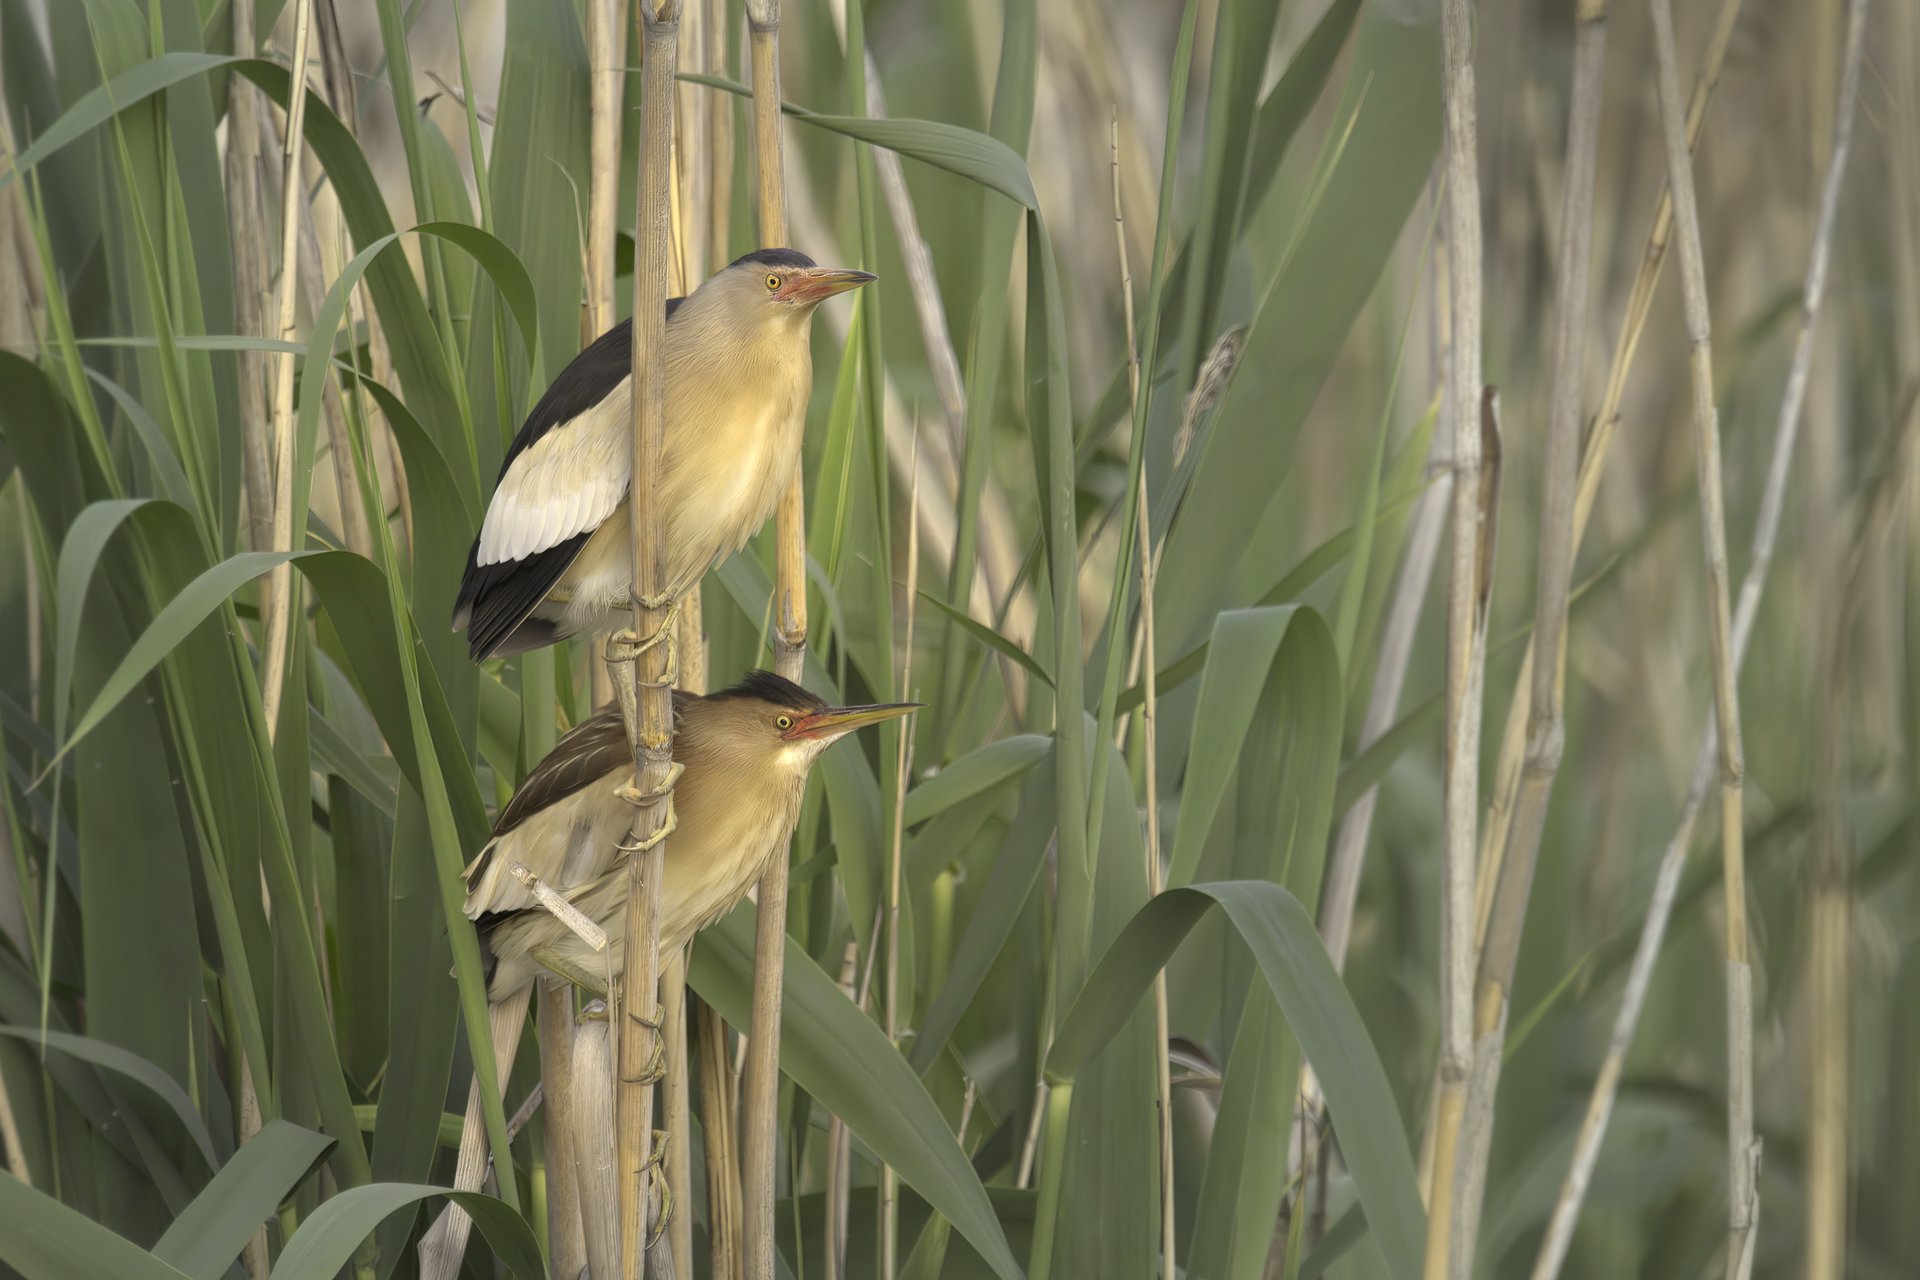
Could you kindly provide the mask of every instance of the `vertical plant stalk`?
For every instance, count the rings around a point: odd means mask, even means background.
[[[614,264],[619,187],[626,42],[625,0],[587,0],[585,18],[589,64],[590,154],[585,293],[581,340],[583,348],[613,326],[616,317]],[[613,696],[610,674],[604,664],[588,662],[592,704],[601,705]]]
[[[1583,450],[1576,491],[1572,552],[1576,556],[1589,521],[1621,417],[1626,384],[1672,239],[1672,191],[1663,188],[1614,348],[1602,403]],[[1510,701],[1495,771],[1483,842],[1481,883],[1489,888],[1497,882],[1497,861],[1507,847],[1507,826],[1519,789],[1525,746],[1536,647],[1529,637]],[[1689,149],[1696,145],[1710,98],[1719,78],[1743,0],[1723,0],[1687,108],[1686,136]],[[1482,897],[1480,919],[1490,910],[1490,897]]]
[[[690,292],[706,277],[709,257],[708,236],[712,220],[709,208],[711,189],[708,150],[711,134],[707,117],[720,106],[718,97],[707,89],[690,83],[681,85],[676,106],[674,142],[674,236],[676,262],[684,292]],[[682,22],[682,60],[689,71],[725,74],[707,64],[708,25],[715,20],[711,0],[697,0],[685,7]],[[720,5],[718,18],[724,19],[724,5]]]
[[[607,1010],[603,1003],[595,1000],[583,1011],[572,1041],[572,1081],[575,1101],[574,1172],[578,1187],[588,1276],[619,1276],[620,1238],[614,1133],[605,1120],[614,1110],[614,1071]]]
[[[311,28],[312,0],[294,0],[290,90],[282,162],[280,269],[275,301],[275,337],[288,343],[294,340],[299,216],[305,203],[301,182],[305,104],[305,72]],[[271,548],[284,551],[293,550],[294,385],[295,357],[289,352],[277,356],[272,414],[275,449],[275,483]],[[261,696],[269,735],[275,734],[285,682],[292,607],[292,565],[283,563],[268,574],[267,600],[268,615]]]
[[[614,259],[619,191],[624,38],[624,0],[586,0],[586,34],[590,72],[590,179],[588,197],[586,306],[588,328],[595,339],[613,326],[616,312]]]
[[[266,221],[260,189],[260,101],[258,89],[243,75],[232,75],[229,80],[228,143],[225,158],[226,193],[233,260],[236,327],[240,333],[266,336],[268,272],[262,233]],[[237,360],[242,452],[242,480],[248,508],[249,545],[258,550],[273,547],[273,470],[265,433],[269,429],[266,354],[243,350]],[[242,1146],[261,1129],[262,1115],[250,1064],[244,1054],[240,1058],[237,1135]],[[233,49],[242,56],[253,56],[258,49],[252,4],[233,5]],[[249,1280],[265,1280],[269,1269],[268,1243],[264,1224],[249,1240],[241,1258]],[[274,586],[270,577],[264,585],[261,603],[272,611]]]
[[[667,1075],[664,1088],[664,1127],[668,1148],[664,1167],[672,1204],[679,1208],[669,1219],[667,1245],[674,1260],[675,1275],[693,1276],[690,1091],[686,986],[687,955],[684,947],[669,957],[662,968],[663,1033],[667,1043]]]
[[[1717,715],[1706,725],[1674,837],[1665,850],[1608,1045],[1532,1275],[1535,1280],[1554,1280],[1564,1263],[1598,1155],[1677,894],[1680,876],[1719,756]],[[1736,676],[1746,651],[1775,548],[1804,401],[1816,329],[1823,298],[1839,195],[1850,150],[1864,44],[1865,0],[1851,0],[1845,60],[1831,156],[1802,293],[1800,326],[1776,427],[1749,559],[1732,625],[1732,663]]]
[[[547,1169],[548,1256],[553,1274],[576,1277],[587,1264],[575,1163],[576,1099],[573,1084],[574,1003],[571,985],[560,980],[543,978],[538,985],[538,1035],[542,1086],[544,1094],[543,1152]]]
[[[632,360],[633,407],[631,516],[633,632],[639,639],[632,661],[615,663],[613,673],[634,753],[636,806],[628,846],[623,975],[614,1011],[618,1022],[618,1083],[615,1109],[622,1273],[631,1280],[643,1280],[646,1270],[654,1076],[644,1066],[662,1038],[657,1006],[659,902],[674,775],[672,756],[672,608],[664,593],[667,573],[664,521],[658,492],[664,453],[664,312],[671,258],[670,195],[671,148],[678,47],[679,0],[640,0],[645,71],[636,230]]]
[[[263,234],[265,211],[260,191],[260,92],[246,76],[232,75],[229,80],[226,150],[224,160],[230,243],[232,247],[236,326],[240,334],[267,336],[266,303],[269,275]],[[242,454],[242,478],[248,506],[249,545],[258,550],[272,547],[273,471],[266,435],[269,425],[268,373],[266,353],[244,350],[237,355]],[[242,56],[253,56],[258,49],[252,5],[235,5],[232,12],[232,48]]]
[[[707,155],[710,167],[709,226],[707,236],[708,260],[704,267],[709,274],[723,268],[731,258],[731,215],[735,120],[733,99],[723,97],[715,102],[707,117],[709,132]],[[707,26],[705,60],[707,67],[716,74],[726,74],[730,44],[732,7],[716,0],[716,13]]]
[[[904,807],[912,757],[912,736],[910,724],[902,724],[898,737],[896,780],[889,866],[885,1000],[885,1026],[888,1038],[898,1049],[899,1005],[900,905],[904,851]],[[918,430],[913,441],[914,464],[910,468],[909,524],[905,589],[906,613],[900,690],[903,696],[911,696],[913,641],[918,572]],[[881,1280],[894,1280],[898,1271],[898,1176],[890,1165],[881,1164]]]
[[[742,1221],[743,1214],[736,1134],[737,1110],[735,1104],[737,1080],[728,1050],[726,1024],[717,1011],[701,1002],[695,1021],[699,1050],[701,1100],[707,1188],[709,1259],[708,1274],[715,1280],[743,1280]]]
[[[585,33],[589,65],[590,158],[582,346],[613,326],[615,314],[614,243],[618,196],[625,25],[623,0],[586,0]],[[549,1170],[548,1227],[550,1265],[556,1275],[575,1276],[590,1259],[583,1217],[605,1211],[588,1199],[589,1188],[577,1175],[581,1154],[575,1149],[582,1126],[604,1125],[611,1109],[577,1111],[595,1100],[573,1088],[577,1034],[571,991],[559,983],[542,981],[540,1001],[541,1065],[548,1096],[545,1153]],[[589,661],[588,680],[592,704],[599,705],[613,695],[611,676],[604,664]]]
[[[844,1272],[851,1185],[851,1135],[843,1119],[830,1113],[827,1128],[826,1184],[823,1251],[823,1280],[840,1280]],[[845,949],[837,984],[850,1002],[856,1000],[855,983],[858,955],[858,942],[850,938]]]
[[[451,1280],[460,1269],[472,1227],[471,1217],[456,1205],[448,1204],[419,1242],[419,1273],[424,1280]],[[491,1159],[486,1131],[480,1078],[476,1072],[471,1081],[455,1168],[454,1187],[463,1191],[478,1191],[485,1183]],[[497,1080],[503,1099],[532,993],[528,987],[499,1002],[488,1004],[489,1032]]]
[[[1477,974],[1474,1010],[1475,1054],[1467,1095],[1472,1111],[1462,1129],[1468,1140],[1456,1161],[1453,1235],[1462,1270],[1470,1269],[1478,1229],[1513,980],[1551,792],[1564,750],[1564,683],[1567,623],[1572,570],[1573,510],[1577,486],[1595,177],[1606,37],[1607,0],[1576,0],[1573,73],[1557,258],[1557,309],[1550,343],[1548,411],[1533,634],[1540,651],[1556,661],[1534,665],[1524,770]]]
[[[1692,413],[1703,535],[1715,717],[1718,727],[1723,872],[1725,888],[1728,1064],[1729,1216],[1727,1274],[1738,1280],[1749,1274],[1753,1259],[1758,1153],[1754,1138],[1752,1091],[1753,1022],[1746,916],[1743,814],[1743,750],[1733,653],[1719,433],[1712,378],[1710,313],[1691,163],[1685,136],[1669,0],[1651,0],[1660,114],[1678,239],[1682,289],[1691,356]]]
[[[1146,469],[1141,467],[1135,489],[1137,550],[1141,595],[1132,666],[1141,672],[1144,695],[1140,720],[1144,772],[1146,877],[1150,899],[1163,891],[1157,771],[1157,691],[1153,599],[1156,558],[1152,540]],[[1170,1064],[1168,1059],[1169,1019],[1165,970],[1155,973],[1153,988],[1155,1023],[1156,1094],[1159,1131],[1162,1280],[1177,1280]],[[1113,217],[1120,274],[1131,420],[1139,423],[1140,370],[1129,256],[1121,195],[1117,105],[1110,108],[1110,146]]]
[[[1448,598],[1443,879],[1441,917],[1439,1085],[1425,1267],[1426,1280],[1444,1280],[1448,1275],[1456,1144],[1463,1117],[1471,1054],[1472,917],[1474,893],[1480,716],[1475,673],[1481,659],[1481,443],[1476,428],[1481,390],[1481,227],[1470,0],[1442,0],[1442,26],[1451,330],[1447,392],[1452,409],[1451,579]]]
[[[670,1218],[668,1240],[677,1273],[692,1276],[691,1109],[687,1027],[686,948],[668,957],[662,973],[663,1030],[667,1046],[663,1112],[668,1149],[664,1169],[672,1201],[689,1209]],[[678,85],[673,136],[672,233],[675,293],[690,294],[706,276],[711,192],[708,169],[709,114],[718,109],[712,95],[692,85]],[[700,590],[697,584],[682,597],[676,622],[677,686],[685,691],[705,693],[707,677]],[[724,21],[724,7],[709,0],[696,0],[683,10],[681,42],[693,70],[707,70],[708,27],[717,6]]]
[[[358,500],[359,488],[354,466],[353,449],[338,380],[330,377],[323,383],[323,419],[327,432],[328,450],[337,496],[342,541],[349,550],[370,560],[376,556],[366,504]],[[314,0],[315,41],[321,70],[318,94],[348,130],[358,136],[357,103],[334,0]],[[317,314],[326,292],[312,202],[303,222],[300,253],[301,287],[310,314]],[[320,925],[318,899],[316,891],[316,928]]]
[[[775,1220],[774,1190],[777,1159],[779,1037],[789,859],[775,856],[760,879],[757,895],[758,913],[750,1035],[744,1073],[742,1170],[746,1274],[748,1280],[774,1280]],[[765,247],[784,245],[787,237],[780,107],[778,41],[781,11],[780,0],[748,0],[753,100],[752,105],[759,241]],[[776,511],[775,662],[777,673],[797,683],[803,674],[807,628],[805,521],[803,479],[797,467]]]

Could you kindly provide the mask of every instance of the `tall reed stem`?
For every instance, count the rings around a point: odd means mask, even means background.
[[[1140,723],[1144,763],[1146,875],[1150,898],[1163,889],[1158,801],[1157,744],[1157,687],[1153,603],[1155,552],[1152,540],[1146,469],[1141,467],[1135,484],[1137,550],[1141,595],[1134,664],[1142,672],[1144,695]],[[1168,1058],[1169,1018],[1165,969],[1156,972],[1153,985],[1155,1026],[1156,1094],[1160,1150],[1160,1226],[1163,1280],[1177,1280],[1170,1064]],[[1113,210],[1122,299],[1127,371],[1132,422],[1140,423],[1140,360],[1133,336],[1136,331],[1130,264],[1121,194],[1117,106],[1110,109],[1110,163]]]
[[[1686,142],[1669,0],[1650,0],[1661,124],[1678,237],[1682,289],[1690,349],[1692,415],[1703,538],[1715,715],[1718,726],[1722,848],[1726,922],[1729,1208],[1727,1274],[1736,1280],[1749,1274],[1753,1259],[1758,1153],[1753,1132],[1752,1073],[1753,1023],[1746,908],[1743,808],[1744,760],[1732,642],[1719,432],[1713,385],[1710,312],[1691,162]]]
[[[263,202],[260,190],[260,92],[246,76],[233,75],[229,82],[225,171],[235,298],[235,321],[239,333],[267,336],[266,303],[270,274],[263,237]],[[272,547],[273,470],[266,432],[270,429],[267,357],[262,351],[241,351],[237,355],[244,492],[248,507],[249,546],[262,550]],[[232,12],[232,45],[238,56],[254,56],[257,51],[253,5],[234,5]]]
[[[1550,347],[1544,479],[1537,561],[1534,641],[1556,661],[1534,666],[1524,774],[1478,968],[1474,1012],[1475,1047],[1463,1133],[1469,1137],[1455,1164],[1455,1250],[1470,1268],[1478,1229],[1513,980],[1549,799],[1564,749],[1565,639],[1572,571],[1573,512],[1577,480],[1595,176],[1606,37],[1606,0],[1575,0],[1574,60],[1557,265],[1557,309]]]
[[[1674,837],[1665,850],[1609,1041],[1533,1273],[1533,1280],[1554,1280],[1564,1263],[1598,1155],[1677,894],[1680,875],[1719,755],[1716,716],[1706,724]],[[1858,96],[1864,31],[1864,0],[1852,0],[1846,55],[1832,149],[1802,293],[1800,327],[1779,414],[1749,558],[1732,624],[1732,662],[1736,676],[1747,648],[1776,543],[1804,402],[1815,332],[1823,298],[1840,188],[1851,147],[1853,117]]]
[[[910,726],[904,723],[899,731],[887,905],[885,1025],[888,1038],[898,1047],[900,1026],[899,1017],[900,909],[904,852],[904,808],[912,758],[912,735]],[[914,463],[910,468],[909,528],[905,593],[906,617],[900,690],[904,696],[911,696],[913,641],[918,572],[918,432],[916,427],[914,443]],[[894,1280],[898,1267],[898,1176],[891,1166],[883,1163],[881,1173],[882,1280]]]
[[[1671,191],[1663,188],[1611,357],[1605,391],[1582,454],[1576,489],[1571,555],[1577,557],[1621,419],[1626,385],[1671,243],[1673,206]],[[1490,890],[1498,881],[1498,860],[1507,848],[1507,829],[1522,778],[1536,648],[1530,635],[1516,680],[1501,740],[1483,838],[1480,883],[1483,889],[1477,918],[1483,924],[1491,906]],[[1743,0],[1723,0],[1687,108],[1686,135],[1688,148],[1696,145],[1712,93],[1716,87]]]
[[[260,191],[260,100],[257,88],[244,75],[230,77],[228,107],[228,144],[225,161],[230,242],[232,246],[236,325],[240,333],[265,336],[269,272],[262,235],[264,207]],[[244,350],[237,359],[244,492],[248,509],[249,544],[258,551],[273,547],[273,469],[265,432],[269,429],[266,354]],[[243,1145],[259,1132],[262,1120],[256,1085],[245,1055],[240,1056],[237,1138]],[[253,56],[258,49],[252,4],[233,6],[233,49],[241,56]],[[249,1240],[241,1258],[249,1280],[266,1280],[269,1264],[267,1236],[263,1225]],[[261,603],[272,609],[273,581],[267,580]],[[12,245],[0,243],[0,253],[11,254]]]
[[[742,1176],[747,1280],[774,1280],[775,1218],[774,1197],[777,1154],[779,1028],[784,960],[788,859],[776,856],[760,879],[751,1029],[744,1074]],[[758,238],[762,246],[783,246],[787,236],[780,109],[778,42],[781,11],[780,0],[748,0],[753,98],[754,150],[757,179]],[[776,520],[775,659],[777,673],[797,682],[803,674],[807,628],[804,490],[798,469],[779,503]]]
[[[311,29],[312,0],[294,0],[290,88],[283,153],[280,272],[275,297],[275,337],[286,343],[294,339],[300,211],[305,204],[301,181],[304,147],[305,73]],[[275,485],[271,547],[276,550],[293,551],[294,385],[296,357],[287,351],[276,359],[272,416],[275,445]],[[293,589],[291,564],[283,564],[272,570],[267,579],[268,626],[265,643],[262,699],[269,736],[275,735],[286,676]]]
[[[664,390],[664,312],[672,254],[670,213],[671,151],[678,45],[679,0],[644,0],[639,4],[645,71],[636,232],[632,360],[633,411],[631,516],[633,633],[642,639],[631,663],[620,663],[612,673],[622,702],[634,755],[636,804],[630,840],[622,981],[616,998],[618,1083],[615,1107],[622,1267],[629,1280],[645,1276],[654,1075],[644,1065],[662,1038],[657,1004],[659,901],[672,792],[672,609],[664,594],[668,564],[659,489],[665,441]]]
[[[1476,671],[1484,657],[1480,642],[1482,545],[1480,403],[1481,393],[1481,226],[1470,0],[1443,0],[1441,11],[1452,339],[1447,390],[1452,412],[1451,580],[1449,589],[1445,692],[1446,728],[1440,977],[1441,1017],[1439,1081],[1425,1268],[1426,1280],[1442,1280],[1449,1275],[1455,1152],[1464,1112],[1471,1055],[1472,919],[1474,895],[1480,717]]]

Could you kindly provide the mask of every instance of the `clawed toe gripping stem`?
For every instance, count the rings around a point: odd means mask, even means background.
[[[674,686],[678,678],[678,655],[675,632],[681,602],[673,596],[642,597],[641,605],[648,609],[665,608],[665,615],[653,635],[643,637],[631,628],[620,628],[609,635],[603,650],[604,660],[611,664],[629,664],[656,647],[663,647],[665,651],[665,671],[659,681],[639,680],[646,687],[663,688]]]
[[[623,1082],[631,1084],[651,1085],[665,1078],[665,1066],[666,1044],[662,1022],[658,1017],[650,1019],[637,1013],[628,1013],[629,1017],[638,1024],[649,1029],[653,1034],[653,1050],[648,1062],[635,1077],[622,1076]]]

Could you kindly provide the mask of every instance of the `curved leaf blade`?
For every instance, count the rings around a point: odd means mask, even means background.
[[[374,1183],[342,1192],[320,1206],[296,1231],[271,1272],[271,1280],[331,1280],[384,1219],[425,1199],[447,1197],[467,1212],[500,1259],[517,1276],[543,1280],[546,1274],[537,1242],[526,1222],[505,1202],[477,1192],[453,1192],[445,1188],[401,1183]]]
[[[90,1037],[52,1030],[0,1025],[0,1034],[64,1053],[124,1076],[147,1088],[173,1111],[211,1169],[219,1164],[211,1136],[202,1118],[182,1086],[165,1072],[144,1058],[118,1046]]]
[[[155,1244],[153,1255],[199,1280],[220,1280],[260,1226],[327,1155],[335,1140],[282,1120],[272,1120],[236,1152]]]
[[[192,1280],[188,1276],[81,1213],[40,1192],[6,1172],[0,1170],[0,1260],[30,1280],[70,1280],[77,1275],[106,1280]]]
[[[990,790],[1023,775],[1046,756],[1051,747],[1051,737],[1041,734],[1023,734],[986,744],[954,762],[907,794],[903,812],[905,825],[913,827]]]
[[[1004,1280],[1021,1280],[1022,1276],[978,1176],[919,1079],[882,1032],[790,937],[787,941],[780,1036],[781,1070],[829,1111],[841,1117],[860,1138],[947,1218]],[[689,980],[698,993],[738,1027],[749,1024],[756,911],[749,901],[700,936],[689,967]]]
[[[1396,1280],[1418,1277],[1426,1228],[1411,1156],[1388,1079],[1350,997],[1326,953],[1311,916],[1297,899],[1275,884],[1255,881],[1228,881],[1167,890],[1138,913],[1106,952],[1063,1020],[1047,1060],[1047,1075],[1060,1082],[1072,1081],[1130,1017],[1158,971],[1209,910],[1218,906],[1247,945],[1321,1082],[1371,1231]]]

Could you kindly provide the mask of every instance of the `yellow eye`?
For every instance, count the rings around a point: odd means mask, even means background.
[[[794,723],[791,717],[783,714],[776,717],[775,722],[776,726],[779,730],[784,731],[791,729]]]
[[[780,279],[777,275],[769,274],[766,278],[766,285],[770,291],[774,291],[778,289],[780,284]]]

